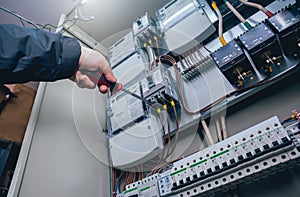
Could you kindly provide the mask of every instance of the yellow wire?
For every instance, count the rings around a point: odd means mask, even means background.
[[[219,38],[220,41],[223,46],[225,46],[227,43],[224,37],[223,36],[222,34]]]

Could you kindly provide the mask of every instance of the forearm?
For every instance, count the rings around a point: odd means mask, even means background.
[[[72,38],[62,36],[61,34],[56,34],[36,29],[24,28],[12,25],[0,25],[0,83],[23,83],[29,81],[53,81],[71,77],[74,73],[78,66],[81,49],[78,41]]]

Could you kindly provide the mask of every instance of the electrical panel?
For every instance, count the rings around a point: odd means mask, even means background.
[[[267,20],[257,13],[246,20],[250,22],[247,30],[242,23],[230,28],[224,34],[227,41],[219,45],[213,44],[220,41],[216,37],[217,17],[208,1],[198,0],[173,0],[155,12],[157,19],[152,18],[147,12],[133,22],[133,30],[111,47],[113,70],[119,81],[123,84],[123,88],[139,96],[142,100],[121,91],[109,96],[107,106],[109,147],[112,166],[121,182],[113,191],[119,197],[148,196],[175,196],[182,197],[189,196],[210,195],[223,188],[227,189],[253,178],[259,178],[263,173],[274,172],[286,165],[292,165],[298,160],[300,147],[299,125],[294,124],[289,127],[284,127],[276,116],[238,133],[191,155],[163,163],[163,161],[170,158],[178,140],[179,133],[201,122],[211,118],[212,114],[221,112],[225,108],[234,106],[254,94],[296,72],[299,64],[299,13],[294,4],[288,6],[278,1],[271,3],[274,15]],[[147,176],[136,177],[137,170],[141,170],[141,166],[147,166]],[[223,21],[228,21],[234,14],[227,11]],[[205,124],[201,124],[199,132],[205,131]],[[129,53],[121,53],[123,48]],[[239,7],[239,3],[233,5]]]
[[[204,40],[215,31],[215,29],[210,20],[202,8],[202,4],[198,1],[194,0],[173,0],[157,11],[156,14],[159,24],[164,34],[164,37],[169,50],[173,53],[180,54],[194,47],[200,43]],[[205,9],[210,9],[208,5]]]

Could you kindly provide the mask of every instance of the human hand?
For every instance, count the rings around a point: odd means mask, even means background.
[[[108,62],[104,56],[100,53],[99,52],[85,47],[81,47],[81,55],[79,61],[79,68],[76,72],[74,76],[74,80],[80,88],[86,88],[93,89],[98,85],[94,83],[85,73],[85,71],[98,72],[102,73],[103,75],[108,81],[115,82],[117,81],[110,67]],[[106,85],[102,85],[98,88],[101,93],[105,93],[110,89]]]

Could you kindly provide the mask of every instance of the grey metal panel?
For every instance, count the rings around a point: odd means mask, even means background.
[[[18,196],[42,197],[60,197],[105,196],[109,196],[109,169],[107,165],[107,155],[106,142],[101,134],[100,122],[96,121],[98,116],[92,113],[97,105],[90,101],[95,98],[95,91],[84,90],[78,90],[72,82],[68,81],[54,82],[56,83],[47,84],[36,123],[28,158]],[[77,132],[75,132],[81,129],[86,129],[88,135],[100,138],[97,140],[103,141],[102,145],[95,145],[93,139],[85,139],[81,140]],[[81,101],[81,108],[77,109],[72,104],[77,104],[74,100],[74,96]],[[101,156],[96,156],[93,149],[97,149]],[[79,110],[81,114],[74,115]],[[78,131],[80,135],[84,134],[82,131]],[[104,161],[99,161],[96,157],[99,158]],[[102,111],[100,107],[98,111]]]

